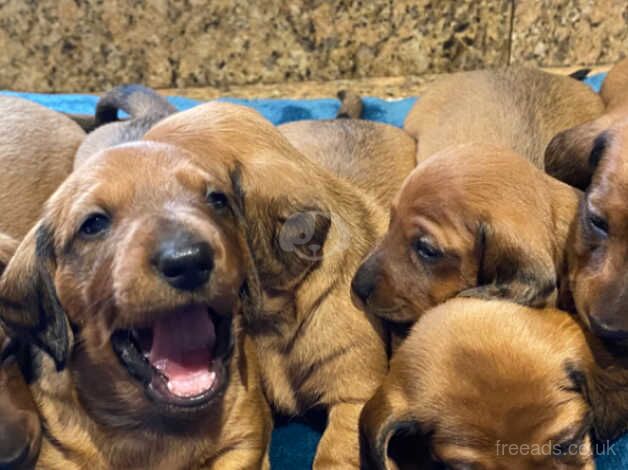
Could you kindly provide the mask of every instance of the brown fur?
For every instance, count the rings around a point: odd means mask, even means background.
[[[546,175],[512,151],[481,144],[468,144],[448,148],[420,163],[407,179],[393,204],[391,221],[388,232],[363,263],[353,280],[353,291],[356,298],[371,313],[393,322],[413,322],[426,310],[454,296],[509,299],[521,304],[535,306],[553,305],[564,268],[564,251],[566,241],[579,199],[579,191]]]
[[[41,442],[41,427],[38,412],[30,391],[22,375],[18,362],[29,351],[8,338],[0,326],[0,468],[25,469],[33,468],[39,453]],[[17,247],[17,242],[8,236],[0,234],[0,274],[4,270]]]
[[[0,231],[20,240],[39,218],[44,203],[71,171],[75,152],[85,136],[83,130],[66,116],[29,101],[7,96],[0,96],[0,166],[2,170],[0,174]]]
[[[148,132],[146,139],[166,142],[186,149],[196,155],[200,164],[208,168],[239,169],[239,183],[243,197],[243,211],[252,258],[245,295],[246,330],[252,338],[258,352],[265,393],[273,405],[284,413],[298,414],[319,405],[328,410],[328,424],[318,448],[314,466],[318,468],[356,468],[358,464],[357,420],[363,405],[377,387],[386,369],[386,354],[381,326],[374,318],[365,315],[352,305],[349,294],[350,279],[359,262],[385,228],[386,217],[379,207],[360,191],[302,155],[269,123],[253,110],[225,103],[208,103],[167,118]]]
[[[576,309],[585,323],[601,336],[618,339],[628,337],[628,266],[627,262],[628,230],[628,210],[626,204],[628,197],[628,143],[628,58],[612,68],[603,84],[601,95],[607,105],[605,114],[598,119],[563,132],[554,139],[548,150],[586,161],[595,172],[579,212],[576,226],[569,244],[569,279]]]
[[[597,117],[602,113],[603,105],[599,97],[586,85],[571,78],[547,73],[539,70],[516,66],[501,69],[458,73],[446,77],[433,84],[412,109],[406,119],[404,129],[418,140],[417,161],[421,161],[449,145],[472,142],[489,143],[511,149],[530,160],[535,166],[568,183],[583,188],[589,180],[591,173],[586,161],[570,159],[568,155],[544,157],[545,148],[553,137],[559,132]]]
[[[436,461],[443,462],[450,468],[480,468],[488,470],[518,470],[543,468],[594,469],[590,436],[595,435],[606,444],[626,428],[626,376],[619,382],[613,382],[612,373],[596,365],[582,329],[569,314],[553,309],[537,310],[502,301],[486,301],[474,299],[454,299],[427,312],[420,320],[392,359],[388,376],[376,394],[366,405],[360,420],[363,467],[383,469],[404,468],[436,468]],[[577,445],[564,455],[558,455],[559,446],[568,448]],[[615,394],[623,396],[623,405],[618,408]],[[605,419],[610,414],[615,415],[612,423]]]
[[[295,148],[306,156],[359,188],[375,197],[382,207],[389,207],[393,198],[401,186],[405,178],[416,165],[416,143],[408,134],[397,128],[385,124],[362,120],[343,120],[337,119],[328,121],[299,121],[279,126],[281,132]]]
[[[229,174],[209,172],[192,163],[184,151],[163,144],[143,143],[103,151],[71,175],[48,201],[43,217],[22,242],[0,282],[0,316],[16,335],[25,335],[51,355],[37,354],[40,368],[31,388],[46,428],[38,467],[63,469],[80,468],[259,468],[268,466],[266,450],[269,441],[270,417],[258,383],[255,354],[249,341],[239,334],[240,313],[239,290],[244,279],[242,256],[243,244],[236,216],[211,207],[205,198],[209,191],[223,191],[232,206],[237,197],[230,192]],[[114,352],[112,334],[126,328],[150,325],[156,318],[189,303],[205,303],[225,322],[233,314],[236,341],[233,357],[224,364],[230,376],[225,389],[202,408],[176,408],[147,397],[148,387],[133,377]],[[163,235],[169,229],[185,230],[209,244],[215,254],[210,281],[192,291],[175,289],[159,276],[151,261]],[[94,237],[87,237],[80,229],[93,213],[108,214],[111,226]]]

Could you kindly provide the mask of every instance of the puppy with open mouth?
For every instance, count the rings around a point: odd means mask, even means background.
[[[247,286],[242,292],[244,304],[244,331],[251,337],[257,351],[264,391],[272,405],[285,414],[300,415],[313,408],[323,408],[329,418],[314,460],[314,468],[358,468],[358,418],[364,403],[372,396],[387,368],[384,330],[377,318],[366,315],[352,304],[350,296],[350,280],[359,263],[385,229],[387,221],[385,213],[372,197],[302,154],[284,138],[277,128],[252,109],[214,101],[168,117],[146,133],[145,139],[182,148],[194,154],[199,165],[237,175],[234,192],[241,195],[243,218],[250,257],[247,267]]]
[[[30,387],[43,419],[45,431],[38,468],[260,468],[266,466],[271,418],[258,384],[256,360],[250,344],[238,331],[241,305],[238,297],[244,281],[243,242],[229,173],[209,172],[194,164],[185,151],[163,144],[145,142],[114,147],[95,155],[68,178],[47,202],[42,218],[21,243],[0,281],[0,317],[13,335],[32,341],[36,370]]]

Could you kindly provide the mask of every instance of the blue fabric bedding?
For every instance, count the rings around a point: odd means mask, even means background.
[[[322,426],[319,419],[296,419],[278,418],[272,441],[271,452],[271,462],[273,470],[298,470],[310,468]],[[330,119],[334,117],[340,103],[334,99],[290,100],[269,99],[247,100],[224,98],[224,100],[253,107],[275,124],[306,119]],[[98,97],[91,95],[62,95],[3,92],[2,93],[26,98],[58,111],[73,113],[93,113]],[[417,98],[408,98],[392,101],[388,101],[376,98],[365,98],[364,118],[383,122],[402,127],[404,118]],[[597,458],[597,466],[599,470],[619,470],[628,468],[628,435],[611,445],[609,450]],[[170,102],[180,110],[188,109],[198,104],[198,101],[182,97],[170,97]],[[586,79],[587,83],[597,91],[605,77],[603,73]]]

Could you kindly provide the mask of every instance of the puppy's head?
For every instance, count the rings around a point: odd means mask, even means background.
[[[590,326],[593,332],[603,337],[612,338],[628,338],[628,209],[626,202],[628,195],[628,123],[617,123],[596,136],[589,157],[591,166],[595,168],[595,174],[582,202],[573,237],[573,242],[569,244],[569,269],[570,285],[577,310],[586,324]]]
[[[486,298],[506,298],[522,304],[541,306],[552,300],[556,285],[556,264],[560,234],[556,234],[555,221],[564,217],[563,211],[575,210],[577,195],[565,186],[552,181],[518,155],[493,147],[473,144],[450,148],[434,155],[419,165],[407,179],[393,204],[388,232],[359,268],[352,282],[353,297],[374,314],[395,322],[414,321],[427,309],[456,295]],[[565,207],[553,200],[555,191],[565,193]]]
[[[590,354],[582,331],[568,314],[550,309],[539,311],[504,302],[469,299],[454,299],[428,312],[414,327],[410,335],[392,359],[390,372],[380,389],[364,408],[360,421],[362,458],[366,468],[415,468],[437,468],[490,470],[551,468],[556,469],[594,469],[591,441],[594,417],[575,370],[584,370],[589,364]]]
[[[229,173],[208,172],[194,164],[187,151],[169,145],[143,142],[106,150],[68,178],[48,202],[43,217],[19,247],[0,282],[0,315],[14,333],[26,335],[54,358],[58,368],[69,367],[80,400],[95,420],[112,427],[165,426],[172,419],[196,420],[215,408],[208,405],[219,400],[228,381],[228,368],[232,347],[232,318],[238,307],[238,295],[244,279],[241,238],[237,218],[237,202]]]
[[[285,306],[294,300],[296,291],[318,266],[334,265],[334,277],[349,276],[347,268],[342,261],[348,247],[355,242],[349,237],[353,228],[348,225],[346,214],[347,207],[351,208],[351,215],[365,221],[370,214],[360,214],[360,201],[343,183],[299,153],[274,126],[253,110],[243,107],[214,101],[171,116],[158,124],[147,133],[146,139],[163,142],[169,142],[193,152],[198,164],[209,169],[218,167],[231,168],[237,166],[241,190],[242,212],[246,225],[247,239],[254,263],[248,266],[245,293],[246,320],[251,328],[274,327],[283,320],[279,316],[291,310]],[[308,295],[320,295],[311,290]]]

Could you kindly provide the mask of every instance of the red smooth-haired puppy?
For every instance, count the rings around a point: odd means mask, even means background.
[[[580,209],[572,239],[569,244],[569,284],[575,307],[585,323],[598,335],[613,340],[628,339],[628,207],[625,203],[628,199],[628,58],[612,68],[602,86],[601,95],[607,106],[605,114],[600,118],[564,132],[556,137],[547,151],[586,161],[595,172]]]
[[[387,223],[386,212],[373,201],[373,197],[309,159],[292,146],[273,125],[249,108],[214,101],[171,116],[160,122],[146,134],[145,138],[184,148],[195,155],[200,166],[232,173],[241,199],[251,262],[247,269],[247,286],[243,289],[245,332],[252,337],[258,355],[265,394],[276,409],[288,414],[301,414],[314,407],[327,410],[327,425],[316,453],[314,468],[358,468],[359,462],[357,422],[363,405],[372,395],[388,368],[383,327],[377,319],[362,312],[352,304],[350,296],[351,277],[361,261],[384,231]]]
[[[355,275],[352,284],[353,298],[370,313],[392,322],[413,322],[426,310],[454,296],[508,299],[521,304],[539,307],[556,303],[558,289],[563,281],[565,244],[579,203],[579,191],[547,175],[510,150],[483,144],[467,144],[450,147],[437,153],[419,164],[406,180],[392,206],[389,230],[364,261]]]
[[[627,428],[626,376],[621,383],[614,380],[613,373],[597,367],[583,330],[570,314],[554,309],[534,309],[504,301],[456,298],[440,305],[424,314],[392,358],[389,372],[381,387],[365,407],[360,420],[362,467],[369,469],[428,469],[477,470],[594,469],[592,436],[603,440],[612,439]]]
[[[37,220],[45,202],[72,170],[74,156],[86,134],[76,123],[66,116],[27,100],[8,96],[0,96],[0,169],[0,189],[0,231],[20,241]]]
[[[113,468],[206,468],[217,469],[268,468],[267,448],[270,436],[270,414],[261,390],[255,356],[250,341],[241,334],[241,304],[239,295],[245,281],[245,242],[234,205],[236,200],[228,171],[208,171],[197,165],[187,151],[164,143],[145,142],[122,145],[99,153],[75,170],[49,199],[40,220],[21,243],[0,280],[0,317],[13,336],[32,342],[36,367],[30,388],[46,426],[37,467],[46,469]]]
[[[417,161],[419,162],[450,145],[474,142],[495,144],[510,149],[526,158],[539,168],[567,183],[583,188],[591,177],[591,171],[585,161],[575,160],[566,155],[554,158],[547,158],[543,155],[550,140],[559,132],[598,117],[603,112],[603,103],[599,96],[585,84],[570,77],[552,74],[536,69],[519,66],[511,66],[506,68],[457,73],[449,75],[432,84],[412,108],[405,121],[404,129],[417,140]]]

